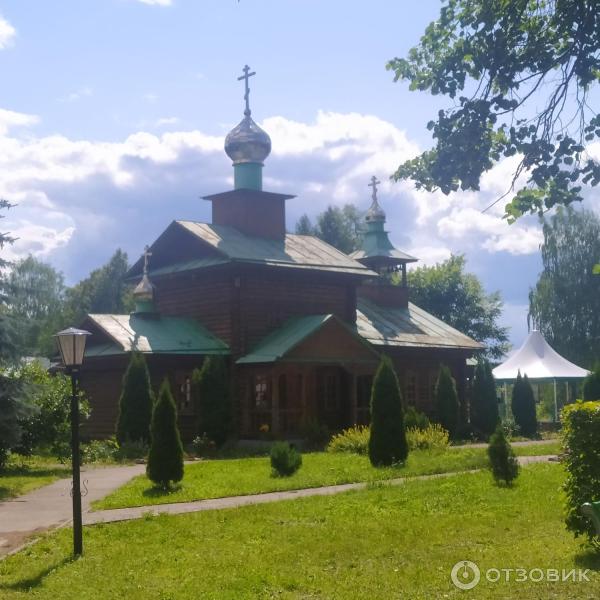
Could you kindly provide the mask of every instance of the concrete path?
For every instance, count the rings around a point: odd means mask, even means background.
[[[60,480],[19,497],[0,502],[0,556],[22,544],[25,539],[34,533],[69,524],[72,519],[72,506],[70,494],[71,486],[71,478]],[[89,511],[91,502],[100,499],[126,483],[135,476],[145,472],[145,465],[89,468],[84,467],[81,474],[82,484],[82,492],[86,487],[88,492],[82,499],[82,509],[84,513]]]
[[[516,447],[544,445],[556,442],[560,442],[560,439],[555,438],[553,439],[527,440],[511,442],[511,446]],[[487,448],[489,444],[484,442],[479,443],[470,443],[458,445],[454,446],[454,445],[449,446],[450,449],[458,449],[481,448]]]
[[[162,513],[177,514],[222,509],[315,496],[333,495],[351,490],[364,489],[373,484],[364,482],[223,498],[90,512],[90,502],[101,499],[136,476],[145,472],[145,465],[100,468],[89,468],[82,470],[82,479],[89,493],[82,498],[83,521],[85,526],[141,518],[148,514],[157,515]],[[33,534],[70,524],[72,519],[72,507],[70,497],[71,479],[63,479],[18,498],[0,502],[0,558],[18,549]],[[380,482],[389,485],[400,485],[411,481],[449,477],[478,471],[476,470],[392,479]],[[519,458],[520,464],[556,460],[556,456],[529,456]]]

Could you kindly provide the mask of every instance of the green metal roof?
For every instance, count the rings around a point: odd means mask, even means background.
[[[452,348],[470,350],[481,350],[484,346],[411,303],[405,308],[384,307],[359,297],[357,304],[357,321],[356,326],[359,334],[373,345],[380,346]]]
[[[93,336],[86,350],[86,356],[107,356],[136,350],[143,353],[184,355],[229,354],[229,349],[227,345],[209,332],[195,320],[186,318],[158,316],[100,314],[90,314],[87,318],[110,338],[111,343],[94,344]]]
[[[190,221],[175,222],[212,247],[230,260],[238,262],[253,263],[292,268],[311,269],[367,276],[377,275],[364,266],[325,242],[313,236],[286,234],[285,238],[280,240],[245,235],[234,228]]]
[[[237,364],[245,364],[274,362],[280,359],[288,353],[300,343],[323,326],[329,320],[335,318],[331,313],[324,315],[315,315],[293,318],[288,321],[279,329],[270,334],[266,337],[248,354],[237,360]]]
[[[384,230],[382,222],[373,222],[367,224],[367,230],[362,233],[362,247],[350,255],[354,260],[375,259],[388,259],[387,262],[416,262],[418,259],[395,248],[389,239],[388,232]]]

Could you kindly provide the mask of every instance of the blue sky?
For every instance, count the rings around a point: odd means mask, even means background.
[[[501,218],[501,207],[483,216],[480,210],[504,191],[512,165],[504,163],[485,177],[481,192],[451,195],[417,193],[408,183],[392,184],[386,180],[397,165],[429,144],[425,124],[443,104],[443,99],[411,92],[384,69],[387,59],[405,55],[440,8],[436,0],[415,2],[312,0],[52,0],[0,0],[0,196],[19,203],[2,225],[21,238],[7,253],[14,259],[31,252],[62,270],[71,284],[107,260],[118,246],[126,250],[132,260],[175,218],[209,220],[209,206],[198,197],[232,187],[232,168],[222,149],[223,137],[243,116],[243,86],[235,80],[246,62],[259,74],[250,81],[253,115],[271,135],[274,149],[265,166],[265,188],[298,194],[288,205],[288,227],[304,212],[313,215],[332,203],[354,202],[366,210],[369,203],[368,179],[374,174],[384,181],[380,195],[394,243],[430,265],[454,252],[465,252],[469,269],[479,275],[488,291],[500,290],[506,303],[505,322],[512,326],[512,342],[519,344],[526,332],[527,293],[540,271],[539,244],[541,237],[538,221],[529,218],[509,227]]]

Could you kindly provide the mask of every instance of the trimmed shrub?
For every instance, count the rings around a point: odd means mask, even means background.
[[[150,378],[145,358],[141,352],[133,352],[122,382],[122,391],[119,402],[119,413],[117,423],[116,435],[119,446],[127,441],[150,443],[150,426],[154,401],[154,396],[151,386]]]
[[[598,362],[592,372],[584,379],[583,386],[583,397],[584,401],[591,401],[600,400],[600,362]]]
[[[287,442],[275,442],[272,447],[270,453],[270,460],[273,476],[285,477],[293,475],[300,467],[302,463],[302,457],[300,453],[295,447]]]
[[[526,437],[536,437],[538,428],[534,392],[526,374],[523,378],[519,372],[513,388],[511,407],[515,421],[519,428],[520,434]]]
[[[412,428],[416,428],[424,430],[429,427],[430,423],[429,419],[426,414],[421,412],[417,411],[415,407],[409,406],[406,410],[404,414],[404,424],[406,429]]]
[[[331,434],[326,424],[320,422],[316,419],[307,419],[302,425],[300,429],[300,436],[305,440],[305,448],[316,449],[322,449],[327,444]]]
[[[169,383],[166,378],[160,387],[159,396],[152,413],[151,432],[151,444],[148,456],[147,475],[150,480],[165,490],[169,489],[171,482],[179,482],[183,477],[184,472],[183,457],[183,449],[177,424],[176,408]]]
[[[460,408],[455,381],[451,374],[450,369],[446,366],[442,366],[438,378],[435,389],[435,402],[437,417],[439,422],[443,428],[447,430],[452,438],[456,436],[459,425],[459,412]]]
[[[518,461],[510,444],[505,436],[503,427],[499,423],[495,431],[490,438],[490,442],[488,448],[488,455],[490,462],[490,469],[495,480],[498,484],[502,482],[509,486],[517,477],[519,473],[519,466]]]
[[[209,356],[205,360],[200,370],[196,369],[192,376],[192,387],[194,399],[199,416],[198,427],[197,431],[200,435],[204,434],[218,446],[222,445],[227,439],[231,431],[232,419],[231,396],[230,383],[227,369],[224,358],[220,356]]]
[[[449,444],[449,433],[440,424],[431,424],[424,429],[416,428],[407,428],[406,435],[410,450],[445,450]]]
[[[401,392],[398,380],[391,361],[388,356],[384,356],[375,375],[372,387],[370,408],[371,412],[371,423],[368,447],[369,459],[374,466],[383,466],[405,461],[409,450],[405,431]]]
[[[488,361],[479,361],[475,369],[471,398],[471,410],[470,412],[471,424],[475,431],[487,437],[495,432],[499,419],[499,415],[495,381],[490,365]]]
[[[581,512],[582,503],[600,501],[600,401],[594,402],[578,402],[565,406],[562,411],[561,418],[563,425],[563,448],[564,452],[563,461],[567,471],[567,479],[564,487],[567,499],[566,522],[567,528],[577,536],[586,535],[591,542],[600,546],[600,542],[595,536],[596,532],[591,522]]]
[[[327,447],[327,452],[336,452],[355,453],[361,455],[366,455],[368,451],[370,432],[369,426],[355,426],[350,428],[346,429],[332,437]]]

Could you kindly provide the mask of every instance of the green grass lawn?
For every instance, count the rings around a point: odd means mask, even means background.
[[[155,489],[145,476],[140,476],[102,500],[93,504],[94,509],[105,509],[197,500],[212,498],[358,482],[370,482],[394,478],[477,469],[487,465],[486,448],[457,448],[446,451],[415,451],[410,454],[406,465],[401,467],[375,468],[371,466],[367,457],[353,454],[319,452],[304,454],[302,468],[290,478],[271,477],[269,458],[265,457],[219,460],[205,460],[185,467],[185,477],[179,488],[168,493]],[[520,454],[551,454],[556,449],[550,444],[546,445],[514,448]]]
[[[546,443],[526,446],[517,446],[513,445],[513,450],[517,456],[531,456],[554,455],[559,455],[562,451],[560,439],[554,441],[550,441]]]
[[[6,469],[0,473],[0,500],[6,499],[18,496],[50,483],[62,477],[68,477],[71,473],[67,466],[56,463],[54,459],[38,456],[26,457],[18,455],[11,455]]]
[[[148,517],[142,520],[85,528],[85,556],[75,562],[70,559],[71,531],[63,528],[0,564],[0,597],[7,600],[26,598],[77,600],[97,598],[147,600],[277,598],[380,599],[403,598],[411,599],[456,598],[584,599],[600,597],[600,556],[582,548],[564,528],[561,486],[565,474],[559,465],[542,464],[525,467],[514,488],[495,487],[488,472],[460,475],[445,479],[413,481],[401,486],[377,485],[364,491],[177,516]],[[589,569],[590,582],[507,582],[490,583],[484,578],[472,593],[455,589],[449,577],[452,566],[462,559],[476,562],[484,575],[487,569]]]

